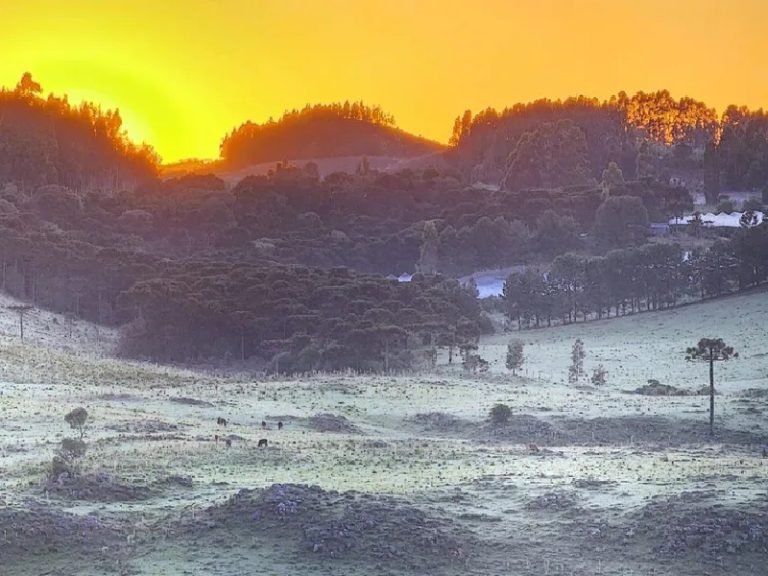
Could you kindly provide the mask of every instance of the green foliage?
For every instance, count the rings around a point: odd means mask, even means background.
[[[511,417],[512,413],[511,409],[508,405],[499,403],[493,406],[490,410],[489,416],[492,423],[496,425],[504,425],[508,423]]]

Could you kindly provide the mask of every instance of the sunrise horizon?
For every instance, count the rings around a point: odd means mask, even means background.
[[[759,23],[768,19],[768,7],[753,1],[740,2],[738,11],[712,2],[681,2],[665,7],[663,2],[652,2],[642,9],[622,3],[551,1],[535,6],[499,2],[478,13],[460,0],[442,3],[422,2],[410,11],[408,2],[395,2],[385,10],[372,3],[331,2],[321,6],[289,1],[278,6],[234,0],[217,5],[202,0],[185,4],[184,10],[167,7],[153,13],[151,2],[140,1],[128,8],[118,3],[105,3],[96,11],[85,1],[61,9],[44,0],[10,8],[7,18],[10,34],[0,38],[0,47],[7,56],[0,65],[0,85],[11,88],[29,70],[46,94],[67,95],[72,103],[88,101],[119,111],[130,139],[152,145],[166,164],[189,159],[214,160],[225,135],[247,120],[260,123],[307,104],[358,101],[380,106],[394,116],[399,129],[446,145],[454,119],[465,110],[499,109],[540,99],[560,100],[581,95],[602,100],[620,92],[668,90],[672,96],[699,99],[720,113],[731,104],[763,109],[768,101],[768,80],[759,74],[759,53],[768,43],[761,38]],[[198,25],[207,24],[206,39],[194,39]],[[725,48],[736,45],[741,48],[736,59]],[[638,24],[625,29],[627,20]]]

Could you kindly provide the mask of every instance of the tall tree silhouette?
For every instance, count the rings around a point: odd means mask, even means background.
[[[710,390],[710,406],[709,417],[710,435],[714,436],[714,396],[715,392],[714,383],[714,363],[718,361],[727,361],[733,358],[738,358],[738,353],[731,347],[726,345],[722,339],[702,338],[695,347],[689,347],[686,351],[686,360],[693,361],[701,361],[709,363]]]

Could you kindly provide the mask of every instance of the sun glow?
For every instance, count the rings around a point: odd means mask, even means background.
[[[699,0],[620,2],[613,0],[547,0],[536,2],[437,0],[377,2],[322,1],[195,0],[162,3],[146,0],[130,2],[77,0],[64,4],[50,0],[33,0],[3,7],[3,29],[0,38],[0,85],[13,86],[28,69],[46,90],[119,108],[131,139],[152,143],[166,162],[186,157],[216,157],[222,136],[246,119],[261,121],[303,104],[361,99],[392,112],[401,128],[444,142],[449,139],[453,119],[466,108],[503,107],[518,101],[583,94],[604,98],[615,92],[668,88],[675,96],[690,95],[722,110],[730,102],[758,108],[768,103],[768,80],[760,63],[768,45],[763,28],[768,19],[768,3],[752,0],[725,3]]]

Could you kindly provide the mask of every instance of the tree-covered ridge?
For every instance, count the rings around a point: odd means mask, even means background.
[[[748,134],[740,127],[746,117],[754,125],[762,113],[731,107],[720,116],[704,103],[687,97],[675,99],[665,90],[649,93],[639,92],[632,96],[622,92],[605,101],[581,96],[564,100],[540,100],[525,104],[518,104],[500,111],[490,108],[474,115],[468,110],[455,119],[451,140],[452,150],[450,154],[467,178],[473,181],[498,182],[513,189],[534,183],[541,186],[555,185],[563,179],[574,185],[591,176],[599,181],[601,172],[610,162],[614,162],[631,178],[660,177],[668,178],[670,172],[695,174],[697,179],[707,179],[702,173],[708,171],[710,193],[715,198],[720,183],[730,187],[762,186],[757,177],[768,163],[768,156],[762,149],[767,137],[755,135],[755,128]],[[572,123],[566,138],[557,138],[557,126],[562,131],[563,121]],[[752,168],[752,178],[745,178],[744,162],[754,162],[762,168]],[[732,134],[735,128],[737,145],[720,135]],[[734,154],[733,147],[749,149],[752,153]],[[532,162],[519,162],[521,157],[533,156]],[[711,147],[710,154],[702,157],[705,146]],[[534,143],[535,155],[529,153]]]
[[[128,139],[122,127],[122,120],[118,110],[103,110],[97,105],[85,101],[77,106],[70,104],[66,96],[60,97],[51,94],[44,98],[42,88],[27,72],[14,89],[0,88],[0,183],[13,183],[23,189],[29,189],[48,184],[64,185],[74,189],[100,189],[114,191],[133,186],[139,181],[156,175],[158,158],[148,145],[137,146]]]
[[[440,150],[441,146],[434,142],[411,135],[395,127],[394,117],[384,111],[378,106],[369,106],[361,102],[308,105],[300,110],[286,111],[278,121],[271,119],[264,123],[245,122],[223,138],[220,146],[221,158],[227,167],[239,167],[258,163],[291,159],[304,159],[362,155],[379,156],[416,156]]]

